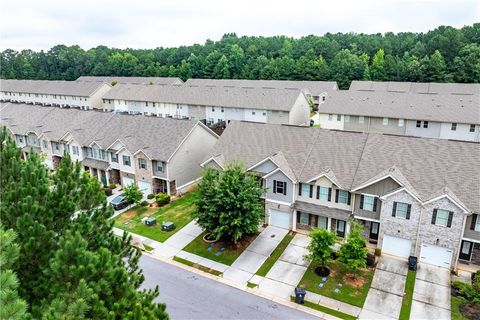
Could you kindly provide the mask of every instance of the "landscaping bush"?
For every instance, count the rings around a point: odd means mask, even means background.
[[[116,184],[112,183],[111,184],[110,183],[108,187],[113,190],[114,189],[117,187]]]
[[[158,193],[155,197],[156,201],[158,206],[162,206],[169,203],[170,201],[170,195],[163,193]]]
[[[477,283],[469,284],[458,281],[454,281],[452,285],[454,288],[458,290],[458,295],[464,297],[467,301],[472,302],[476,304],[480,304],[480,291],[477,285]]]
[[[107,196],[111,196],[113,194],[112,189],[108,187],[105,187],[103,188],[106,195]]]
[[[145,200],[141,202],[140,205],[144,207],[149,205],[148,201]]]
[[[368,253],[367,256],[366,262],[367,266],[372,267],[375,265],[375,255],[371,253]]]
[[[375,248],[375,256],[381,256],[381,249],[379,248]]]
[[[148,194],[147,196],[147,200],[148,198],[149,200],[154,198],[155,197],[154,194]]]

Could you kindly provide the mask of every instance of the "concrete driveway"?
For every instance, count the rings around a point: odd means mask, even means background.
[[[246,284],[272,253],[289,231],[288,230],[272,226],[267,226],[259,235],[245,250],[230,267],[229,269],[224,272],[223,277],[241,284]]]
[[[411,319],[451,319],[450,288],[450,270],[448,269],[426,264],[420,263],[417,270],[412,304],[411,315]]]
[[[264,279],[259,284],[259,290],[269,294],[281,297],[288,300],[292,294],[293,295],[295,287],[300,281],[307,269],[308,263],[303,257],[309,252],[306,248],[309,243],[309,238],[307,235],[297,234],[292,240],[278,260],[272,267]]]
[[[378,261],[374,276],[363,308],[358,319],[399,319],[404,292],[408,267],[406,261],[387,256],[382,256]]]

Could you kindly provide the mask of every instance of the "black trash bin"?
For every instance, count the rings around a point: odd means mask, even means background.
[[[417,269],[417,257],[413,256],[409,256],[408,261],[408,269],[412,271],[416,271]]]
[[[304,304],[304,299],[306,294],[306,290],[303,288],[295,288],[295,302],[299,304]]]

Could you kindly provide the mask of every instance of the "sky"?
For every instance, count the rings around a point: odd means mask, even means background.
[[[239,36],[264,36],[283,35],[295,37],[341,32],[371,33],[400,32],[425,32],[441,25],[460,27],[480,21],[480,0],[293,0],[244,0],[238,1],[218,0],[16,0],[0,0],[0,49],[21,49],[47,50],[56,44],[79,45],[85,49],[103,45],[119,48],[141,48],[174,47],[198,43],[203,44],[207,39],[219,40],[223,34],[234,32]]]

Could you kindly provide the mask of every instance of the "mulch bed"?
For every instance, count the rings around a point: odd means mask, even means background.
[[[476,320],[480,319],[480,305],[472,303],[467,303],[462,305],[461,305],[459,309],[463,316],[464,316],[468,319],[472,320]]]

